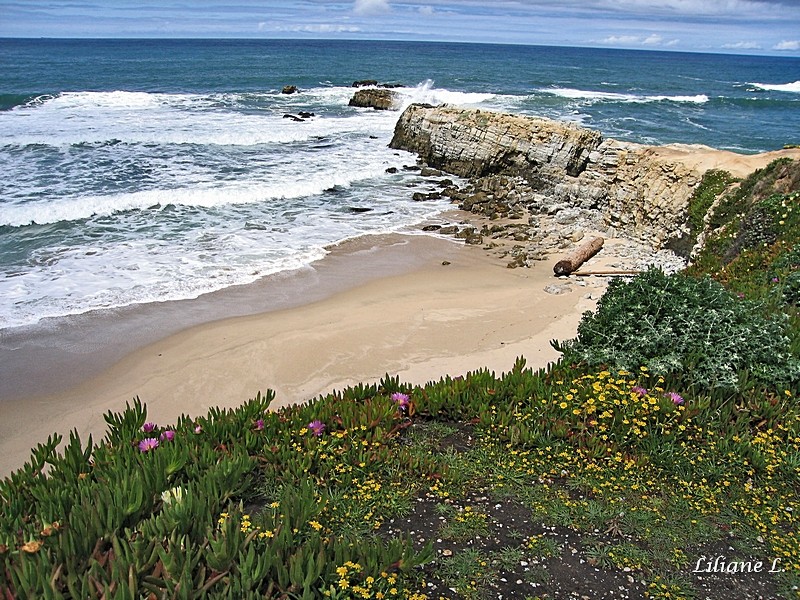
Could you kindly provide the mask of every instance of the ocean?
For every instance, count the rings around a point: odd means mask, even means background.
[[[29,328],[52,319],[146,303],[188,299],[308,265],[324,256],[332,244],[369,234],[419,231],[418,225],[450,207],[444,201],[413,202],[411,192],[429,185],[418,173],[401,167],[415,163],[415,156],[387,148],[399,113],[349,107],[354,81],[368,79],[397,85],[404,102],[442,103],[574,121],[611,137],[650,144],[697,143],[749,154],[800,143],[800,58],[790,58],[523,46],[351,41],[249,40],[4,40],[0,40],[0,333]],[[301,122],[284,117],[302,112],[315,114]],[[298,94],[281,94],[285,85],[298,86]]]

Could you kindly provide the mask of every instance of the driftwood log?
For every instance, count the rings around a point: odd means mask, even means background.
[[[582,244],[561,260],[557,262],[553,269],[556,275],[568,275],[575,271],[584,263],[596,254],[602,247],[605,239],[601,237],[595,237]]]

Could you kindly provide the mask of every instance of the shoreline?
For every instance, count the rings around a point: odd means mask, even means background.
[[[0,339],[0,403],[59,392],[65,388],[71,388],[99,374],[132,352],[186,329],[230,318],[246,316],[295,307],[321,300],[355,285],[359,285],[375,278],[411,271],[423,264],[438,243],[436,236],[415,233],[401,234],[386,233],[355,237],[329,246],[325,257],[300,268],[270,274],[252,283],[237,285],[187,299],[145,303],[44,319],[35,325],[6,329]],[[350,262],[358,257],[365,267],[353,269]],[[47,365],[46,378],[41,377],[41,362]],[[415,248],[410,252],[403,251],[408,245]]]
[[[109,410],[120,411],[137,396],[147,405],[150,420],[173,422],[182,414],[205,414],[210,406],[232,407],[270,388],[277,392],[273,407],[303,402],[353,384],[379,381],[387,372],[415,385],[485,367],[499,372],[509,370],[518,356],[524,355],[531,367],[542,367],[559,356],[549,345],[550,340],[573,337],[582,313],[595,303],[583,297],[581,287],[559,296],[543,291],[554,279],[549,262],[532,269],[508,269],[482,249],[435,236],[394,234],[359,238],[338,245],[321,262],[290,277],[272,278],[230,293],[169,306],[148,305],[128,320],[127,315],[102,315],[80,353],[65,339],[57,350],[70,360],[60,363],[41,358],[42,346],[24,348],[29,372],[38,369],[37,386],[57,386],[55,391],[31,393],[0,401],[1,477],[20,467],[30,457],[30,448],[56,431],[65,437],[75,428],[85,442],[90,433],[98,443],[107,428],[103,416]],[[166,323],[173,326],[216,310],[219,318],[168,332]],[[113,331],[133,330],[149,321],[150,328],[139,337],[115,339]],[[250,297],[249,315],[231,316],[224,313]],[[82,381],[68,387],[59,374],[67,370],[83,375]],[[92,356],[103,356],[106,364],[79,371]],[[256,300],[263,293],[275,302],[269,310],[259,309]],[[159,308],[164,311],[157,319],[151,315]],[[157,338],[141,344],[146,334]]]
[[[17,328],[0,338],[0,477],[21,466],[29,457],[31,447],[55,432],[65,436],[74,428],[85,442],[90,433],[97,442],[107,429],[103,416],[108,410],[119,412],[137,396],[147,405],[151,420],[174,423],[181,414],[205,414],[210,407],[235,407],[269,388],[276,392],[275,407],[304,402],[351,385],[377,382],[387,373],[407,383],[420,384],[482,368],[504,373],[522,355],[532,368],[542,368],[559,357],[549,341],[573,338],[584,311],[593,309],[608,282],[594,277],[556,281],[551,269],[557,246],[545,246],[532,268],[505,269],[515,236],[479,246],[414,230],[402,233],[359,236],[332,246],[324,258],[298,270],[269,275],[254,283],[228,288],[189,300],[151,303],[51,320],[30,328]],[[673,146],[659,150],[683,161],[729,163],[744,171],[773,156],[762,155],[734,161],[726,154],[697,147]],[[628,250],[641,242],[611,238],[590,266],[616,269],[644,257]],[[499,222],[454,208],[433,220],[479,226]],[[579,238],[592,233],[590,223],[581,223]]]

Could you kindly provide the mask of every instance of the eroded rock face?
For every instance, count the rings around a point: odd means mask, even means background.
[[[548,213],[584,211],[594,211],[606,227],[622,231],[628,236],[646,241],[655,248],[662,248],[669,240],[681,237],[684,232],[689,200],[703,173],[678,161],[671,160],[654,151],[653,147],[603,138],[599,132],[559,121],[452,107],[415,104],[405,110],[398,121],[390,147],[417,153],[427,165],[464,177],[475,178],[499,175],[521,177],[527,184],[516,188],[516,201]]]
[[[377,110],[397,110],[399,107],[399,102],[397,94],[391,90],[385,89],[366,88],[357,90],[349,102],[350,106],[379,109]]]
[[[496,173],[535,175],[558,177],[567,174],[576,175],[584,169],[590,153],[599,145],[602,139],[599,133],[569,124],[506,114],[441,106],[414,104],[405,110],[398,121],[390,147],[417,152],[428,165],[465,177],[481,176]]]

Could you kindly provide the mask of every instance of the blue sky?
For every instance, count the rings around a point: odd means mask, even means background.
[[[0,37],[155,37],[318,38],[458,41],[631,48],[661,50],[771,54],[800,56],[800,0],[301,0],[296,2],[265,0],[0,0]]]

